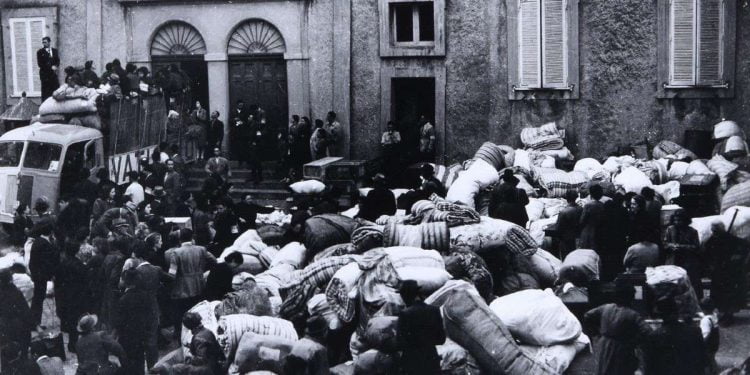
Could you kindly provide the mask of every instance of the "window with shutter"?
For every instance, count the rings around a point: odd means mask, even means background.
[[[567,33],[565,12],[566,0],[544,0],[542,9],[543,63],[543,87],[563,89],[567,87],[567,70],[566,45]]]
[[[540,19],[540,0],[521,0],[518,9],[519,14],[518,18],[519,22],[518,32],[519,54],[519,78],[520,87],[529,88],[537,88],[541,86]]]
[[[517,16],[510,19],[508,24],[516,38],[513,45],[509,50],[509,59],[517,68],[517,74],[512,78],[514,91],[544,90],[548,91],[563,90],[569,91],[573,89],[575,82],[571,82],[571,71],[577,67],[570,67],[571,55],[577,61],[577,38],[577,33],[571,40],[571,33],[577,32],[577,28],[571,27],[571,22],[577,22],[577,0],[508,0],[512,6],[508,11]]]
[[[722,86],[725,80],[723,75],[724,33],[723,19],[725,11],[724,0],[671,0],[669,12],[669,85],[673,87],[699,87]]]
[[[33,18],[12,18],[9,20],[10,30],[11,64],[12,90],[13,96],[20,96],[25,91],[29,97],[41,96],[41,85],[38,73],[35,50],[41,47],[41,40],[45,32],[45,19],[40,17]]]

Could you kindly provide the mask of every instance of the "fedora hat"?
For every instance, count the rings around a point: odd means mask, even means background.
[[[77,331],[81,333],[88,333],[93,331],[98,322],[98,317],[93,314],[88,314],[81,317],[77,325]]]

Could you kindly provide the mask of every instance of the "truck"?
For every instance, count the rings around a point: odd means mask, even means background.
[[[0,136],[0,223],[8,224],[13,222],[15,209],[22,203],[30,206],[40,197],[46,197],[55,211],[58,198],[72,192],[74,182],[78,181],[83,168],[88,168],[93,176],[103,169],[108,171],[110,180],[118,184],[125,184],[129,171],[140,171],[140,158],[149,157],[167,136],[168,112],[163,96],[147,96],[142,98],[117,100],[99,105],[97,113],[101,124],[100,129],[69,124],[65,121],[39,122],[11,130]]]

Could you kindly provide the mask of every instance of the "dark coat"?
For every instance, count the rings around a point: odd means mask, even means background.
[[[49,241],[40,236],[35,239],[31,249],[31,254],[29,262],[29,268],[31,272],[32,278],[35,282],[40,281],[46,281],[52,279],[60,262],[59,250]]]
[[[56,310],[61,322],[61,327],[64,332],[73,332],[76,328],[77,321],[86,312],[89,302],[89,280],[87,268],[78,258],[64,255],[55,275],[55,290]]]
[[[220,247],[225,248],[231,245],[239,235],[238,220],[234,213],[228,209],[222,213],[216,215],[214,222],[216,231],[213,242],[217,243]]]
[[[580,223],[581,227],[581,234],[580,234],[578,247],[584,249],[589,249],[598,250],[598,234],[604,218],[604,204],[600,201],[593,200],[584,205]]]
[[[731,234],[725,233],[715,233],[705,244],[706,253],[710,258],[713,270],[711,280],[711,298],[720,312],[735,312],[744,307],[747,291],[747,279],[746,268],[750,245],[746,241]]]
[[[23,216],[15,215],[14,220],[13,227],[13,231],[11,235],[12,244],[19,247],[24,245],[27,238],[26,231],[31,229],[33,226],[33,222],[29,216]]]
[[[220,147],[223,140],[224,134],[224,123],[217,119],[212,121],[208,124],[207,139],[207,144],[213,146],[218,146]]]
[[[135,289],[144,292],[148,298],[149,302],[147,312],[150,322],[158,322],[160,315],[159,306],[157,297],[161,288],[164,283],[171,279],[160,267],[150,264],[142,264],[135,268]]]
[[[561,210],[558,216],[556,227],[560,241],[560,251],[564,256],[576,249],[576,242],[580,232],[580,220],[583,210],[583,208],[577,205],[568,205]]]
[[[99,369],[110,367],[109,356],[111,354],[119,358],[121,364],[126,363],[125,353],[120,344],[104,332],[93,332],[80,335],[76,347],[76,352],[79,364],[77,374],[90,375],[100,375]]]
[[[596,308],[586,313],[583,320],[585,333],[592,336],[597,360],[597,375],[632,375],[638,367],[638,360],[636,356],[636,346],[648,332],[648,328],[643,319],[638,313],[629,308],[612,304],[607,304]]]
[[[35,322],[33,321],[30,309],[23,295],[15,285],[11,284],[4,287],[0,287],[0,317],[0,342],[14,341],[28,345],[30,338],[30,330],[34,328]]]
[[[645,370],[644,375],[703,375],[707,362],[705,344],[699,327],[677,322],[665,322],[663,326],[650,334],[644,346],[645,360]]]
[[[256,229],[256,224],[257,214],[260,213],[265,214],[272,213],[275,209],[272,207],[267,207],[263,206],[253,203],[247,203],[242,201],[235,205],[234,211],[237,216],[245,221],[245,223],[241,223],[240,227],[243,231],[249,229]]]
[[[374,221],[382,215],[394,215],[397,211],[395,196],[389,189],[383,188],[375,188],[369,192],[364,200],[360,205],[359,217],[370,221]]]
[[[206,284],[206,299],[210,301],[221,300],[225,294],[233,291],[232,284],[233,272],[227,263],[218,263],[209,273]]]
[[[41,78],[44,84],[45,79],[55,78],[54,79],[56,82],[57,80],[56,72],[52,70],[52,66],[59,67],[60,63],[59,54],[58,50],[55,48],[51,48],[52,56],[48,53],[46,49],[40,48],[37,52],[37,61]]]
[[[398,316],[397,331],[397,344],[402,353],[401,362],[402,368],[406,374],[440,374],[440,358],[435,347],[444,343],[446,338],[439,308],[426,304],[421,301],[417,301],[410,306],[401,311]]]
[[[149,297],[146,292],[133,289],[127,289],[119,299],[117,311],[115,315],[114,326],[117,330],[119,336],[118,341],[124,348],[141,347],[142,349],[147,333],[147,329],[150,325],[152,316],[149,311],[151,310]]]

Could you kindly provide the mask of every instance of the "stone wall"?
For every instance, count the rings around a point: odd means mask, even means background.
[[[682,142],[684,129],[708,129],[723,118],[733,119],[749,130],[750,100],[750,9],[744,0],[739,1],[737,12],[737,44],[735,97],[731,99],[657,99],[657,29],[656,1],[630,0],[612,1],[580,0],[579,14],[580,100],[540,100],[508,101],[507,33],[505,0],[452,0],[447,2],[446,15],[446,65],[445,112],[446,162],[469,158],[484,140],[520,147],[519,133],[522,128],[554,121],[567,130],[569,148],[578,156],[602,157],[622,143],[637,142],[645,138],[654,143],[664,139]],[[387,62],[379,57],[377,7],[374,1],[355,2],[352,11],[352,101],[353,157],[366,157],[378,152],[377,141],[384,120],[380,114],[378,70]],[[417,66],[420,58],[406,58]]]

